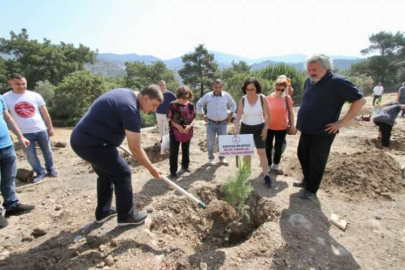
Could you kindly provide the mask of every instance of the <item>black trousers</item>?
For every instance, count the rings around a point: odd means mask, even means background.
[[[178,158],[180,143],[176,141],[174,135],[170,133],[170,171],[171,175],[176,175],[176,174],[178,167]],[[190,162],[189,155],[189,151],[190,141],[181,143],[182,148],[182,167],[186,169],[188,169],[188,167]]]
[[[281,159],[282,153],[282,148],[287,132],[287,130],[274,130],[268,129],[266,143],[266,154],[268,161],[268,165],[271,166],[272,164],[272,158],[273,140],[275,137],[275,142],[274,146],[275,150],[274,155],[274,164],[279,164]]]
[[[330,149],[336,135],[313,135],[301,133],[298,147],[297,152],[298,157],[301,164],[303,174],[306,185],[305,189],[313,193],[317,192],[321,183],[328,159],[330,151]]]
[[[375,101],[382,96],[380,95],[374,95],[373,99],[373,103],[371,104],[375,105]],[[378,101],[377,104],[379,104]]]
[[[382,138],[381,143],[382,141],[382,146],[387,147],[389,147],[390,143],[390,139],[393,126],[387,124],[382,122],[374,122],[378,127],[379,125],[379,130],[382,134]]]
[[[106,213],[108,213],[111,207],[113,192],[115,192],[118,220],[121,220],[133,214],[134,210],[131,177],[131,171],[127,163],[119,153],[115,147],[111,145],[102,143],[98,144],[82,144],[71,141],[71,146],[75,153],[83,159],[91,164],[98,177],[97,182],[97,198],[98,202],[96,210],[96,218],[99,219]]]

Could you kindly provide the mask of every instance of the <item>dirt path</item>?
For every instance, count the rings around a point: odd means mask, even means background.
[[[246,235],[236,242],[227,241],[224,236],[224,224],[207,216],[207,212],[198,208],[180,194],[168,188],[165,183],[151,178],[147,172],[127,157],[133,169],[133,182],[134,196],[137,207],[149,213],[149,218],[144,226],[133,228],[118,228],[115,218],[100,226],[93,224],[96,201],[96,176],[90,166],[75,155],[70,148],[54,148],[55,165],[61,175],[56,179],[49,179],[36,185],[17,182],[19,199],[24,203],[35,204],[37,209],[29,214],[8,218],[9,226],[0,231],[0,269],[212,269],[402,269],[405,258],[405,230],[403,224],[405,217],[405,180],[400,177],[400,164],[405,164],[405,118],[398,118],[393,134],[393,150],[384,151],[376,147],[377,128],[370,122],[353,122],[342,130],[335,140],[322,187],[319,193],[319,202],[304,201],[298,197],[299,189],[292,187],[292,182],[302,177],[296,155],[298,136],[288,136],[288,146],[280,164],[285,174],[280,176],[271,175],[275,184],[270,191],[264,186],[256,155],[252,160],[252,183],[255,189],[247,204],[251,207],[251,222]],[[182,173],[176,183],[208,203],[221,198],[220,187],[228,176],[233,175],[236,170],[234,158],[230,158],[230,166],[207,166],[206,138],[204,123],[198,122],[191,147],[191,173]],[[150,130],[142,135],[143,143],[152,160],[164,171],[169,172],[168,157],[158,155],[158,147],[153,146],[159,136],[155,130]],[[349,222],[345,232],[330,224],[329,218],[333,212]],[[57,129],[52,141],[68,141],[71,129]],[[18,168],[30,168],[19,150]],[[32,236],[34,229],[41,229],[45,235]],[[363,113],[372,111],[370,99]]]

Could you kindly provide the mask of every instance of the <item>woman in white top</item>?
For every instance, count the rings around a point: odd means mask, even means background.
[[[234,135],[239,134],[239,125],[241,117],[242,119],[242,124],[240,130],[240,134],[253,134],[256,148],[259,156],[264,177],[265,184],[271,189],[272,182],[268,174],[268,163],[265,150],[265,143],[267,136],[267,130],[269,126],[270,114],[269,106],[264,95],[261,94],[262,88],[259,82],[256,78],[252,77],[246,80],[242,86],[242,90],[245,95],[240,99],[235,122]]]

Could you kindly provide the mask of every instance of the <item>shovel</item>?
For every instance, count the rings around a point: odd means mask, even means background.
[[[185,190],[170,180],[166,177],[162,175],[161,174],[161,179],[187,197],[194,202],[200,207],[204,209],[206,208],[206,205],[201,201]],[[122,146],[119,146],[122,150],[129,154],[132,158],[134,158],[132,154],[129,150]]]

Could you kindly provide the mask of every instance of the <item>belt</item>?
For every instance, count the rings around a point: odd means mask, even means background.
[[[212,120],[208,118],[207,119],[207,120],[216,124],[219,124],[226,123],[226,118],[225,120],[217,121]]]

